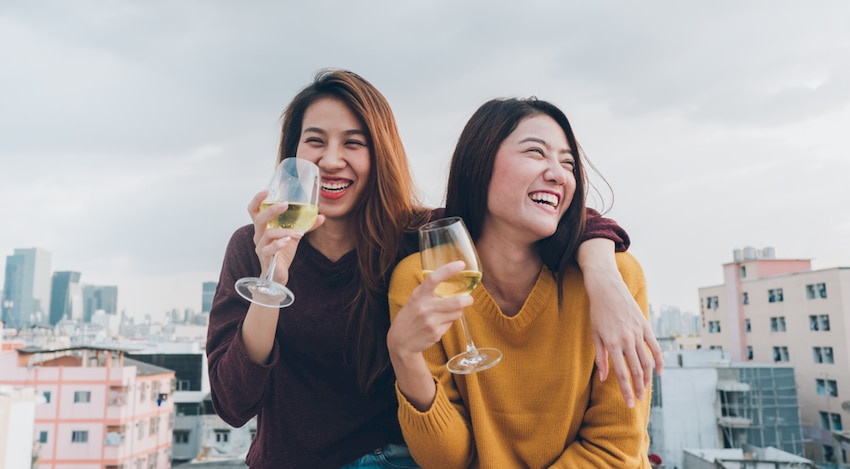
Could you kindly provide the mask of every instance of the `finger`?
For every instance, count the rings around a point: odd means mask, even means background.
[[[601,340],[595,337],[593,341],[595,349],[595,361],[599,372],[599,376],[600,380],[604,382],[607,378],[608,374],[608,359],[607,350],[604,346]]]
[[[464,261],[454,261],[437,268],[426,277],[422,284],[428,291],[433,292],[436,288],[438,284],[448,279],[452,276],[462,271],[465,266]]]
[[[269,222],[285,212],[288,208],[288,202],[280,202],[272,205],[256,214],[254,218],[255,225],[267,226]]]
[[[260,210],[260,206],[267,196],[269,192],[268,190],[263,190],[254,196],[247,208],[249,213],[253,218]]]
[[[611,363],[624,399],[629,408],[634,407],[634,396],[627,366],[623,354],[621,353],[610,353]]]
[[[636,345],[636,354],[640,362],[640,366],[642,370],[644,388],[648,388],[651,383],[653,366],[651,354],[646,346],[639,342]]]
[[[625,357],[630,370],[632,386],[633,386],[637,400],[643,401],[644,397],[645,386],[644,377],[644,371],[636,349],[643,346],[641,345],[635,344],[637,346],[629,347],[625,350]]]
[[[309,232],[313,231],[319,227],[325,222],[326,218],[327,217],[323,214],[319,214],[321,215],[318,215],[316,220],[313,225],[307,232]]]
[[[654,335],[655,334],[651,334],[651,329],[649,330],[650,334],[646,335],[646,328],[645,331],[645,338],[646,342],[650,349],[655,362],[655,370],[658,375],[661,375],[663,367],[663,353],[661,348]]]

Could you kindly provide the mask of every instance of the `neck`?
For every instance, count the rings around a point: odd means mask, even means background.
[[[335,262],[341,258],[342,256],[356,248],[355,238],[355,232],[350,222],[338,220],[326,219],[324,223],[314,231],[308,233],[307,240],[311,245],[314,248],[330,260]]]
[[[482,266],[483,275],[482,282],[504,314],[510,316],[516,315],[533,289],[543,265],[543,261],[535,251],[533,244],[521,244],[495,234],[489,233],[485,231],[476,243],[477,250]]]

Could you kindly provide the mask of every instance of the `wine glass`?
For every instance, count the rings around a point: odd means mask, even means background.
[[[287,228],[302,232],[309,230],[314,224],[318,215],[319,181],[319,168],[311,162],[304,159],[292,157],[282,160],[278,165],[268,186],[269,194],[259,207],[261,211],[280,203],[288,203],[287,210],[269,222],[267,228]],[[248,277],[239,279],[235,285],[237,292],[246,299],[259,305],[278,308],[290,306],[294,300],[294,294],[285,286],[273,280],[277,256],[272,256],[266,275],[262,278]]]
[[[461,218],[457,217],[449,217],[423,225],[419,230],[421,268],[425,277],[441,266],[451,262],[461,260],[466,263],[465,269],[454,276],[440,283],[435,290],[437,297],[447,297],[457,295],[469,295],[480,284],[482,276],[480,264],[474,244]],[[501,360],[503,354],[496,348],[476,348],[471,337],[465,314],[461,318],[461,325],[466,341],[466,351],[451,358],[447,363],[447,367],[450,372],[458,374],[468,374],[484,370],[493,366]]]

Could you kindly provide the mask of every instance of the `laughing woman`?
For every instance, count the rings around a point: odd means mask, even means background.
[[[585,222],[585,175],[582,156],[566,116],[556,107],[542,100],[490,100],[473,115],[462,133],[453,156],[448,185],[446,216],[462,216],[476,245],[483,272],[482,282],[472,294],[439,299],[433,292],[438,284],[463,269],[463,262],[444,265],[423,280],[418,254],[402,260],[393,274],[389,294],[392,322],[387,341],[397,380],[399,419],[410,452],[423,468],[556,467],[647,468],[649,398],[630,407],[623,401],[615,380],[600,381],[594,357],[589,301],[582,274],[574,260]],[[466,350],[459,321],[462,307],[475,342],[502,350],[504,359],[496,366],[477,373],[457,375],[446,370],[447,359]],[[645,316],[648,310],[644,276],[640,266],[629,253],[618,253],[615,258],[624,281]]]

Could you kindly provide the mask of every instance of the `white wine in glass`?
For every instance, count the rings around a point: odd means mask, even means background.
[[[283,160],[278,165],[268,187],[269,193],[266,199],[260,206],[261,211],[280,203],[288,203],[287,210],[267,223],[268,228],[287,228],[302,232],[309,230],[314,224],[318,215],[319,181],[319,170],[316,165],[304,159],[291,157]],[[287,287],[273,280],[276,261],[273,255],[266,274],[263,278],[247,277],[239,279],[235,286],[238,293],[246,299],[254,303],[270,307],[286,307],[293,303],[294,295]]]
[[[451,217],[424,224],[419,230],[420,256],[423,275],[427,276],[436,269],[448,263],[460,260],[465,262],[466,266],[464,270],[439,284],[434,291],[438,297],[446,297],[458,295],[469,295],[480,284],[482,276],[480,264],[474,244],[461,218]],[[484,370],[493,366],[501,360],[503,354],[496,348],[478,348],[473,344],[465,314],[461,315],[461,324],[466,343],[466,351],[451,358],[447,363],[447,367],[450,372],[458,374],[468,374]]]

